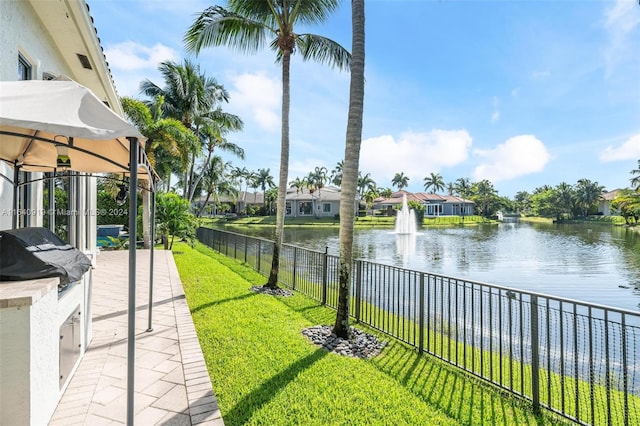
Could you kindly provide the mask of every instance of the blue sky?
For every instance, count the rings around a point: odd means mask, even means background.
[[[491,180],[501,195],[510,196],[545,184],[574,183],[583,177],[596,181],[610,190],[629,185],[630,172],[640,158],[640,7],[636,0],[528,1],[367,0],[366,5],[366,80],[361,172],[370,173],[379,186],[390,187],[393,174],[402,172],[409,177],[409,191],[423,191],[423,178],[436,171],[449,183],[461,177]],[[139,97],[138,86],[144,78],[163,85],[156,68],[161,61],[193,59],[232,94],[230,103],[223,108],[243,118],[246,129],[227,138],[245,148],[246,160],[223,156],[235,165],[249,169],[270,168],[273,176],[278,176],[280,144],[281,69],[270,49],[248,56],[222,48],[208,48],[195,58],[184,53],[182,37],[198,13],[214,3],[195,0],[87,0],[119,94]],[[333,169],[344,155],[349,79],[348,73],[293,58],[291,69],[291,143],[289,180],[306,175],[318,165]],[[328,36],[351,49],[350,1],[343,1],[341,9],[322,26],[296,29]]]

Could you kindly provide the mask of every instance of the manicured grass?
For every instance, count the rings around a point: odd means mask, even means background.
[[[229,218],[201,218],[201,226],[224,226],[228,227],[263,226],[275,226],[275,216],[250,216],[252,217]],[[492,223],[491,220],[478,216],[440,216],[436,217],[424,217],[422,227],[436,226],[467,225],[476,225],[479,223]],[[339,219],[334,217],[322,217],[318,218],[308,217],[287,217],[285,220],[285,226],[296,227],[339,227]],[[364,216],[362,217],[356,217],[354,224],[356,228],[384,228],[392,229],[395,225],[395,217],[385,216]]]
[[[301,335],[301,330],[312,325],[333,323],[335,312],[300,294],[286,299],[257,294],[249,290],[250,285],[263,285],[265,278],[241,263],[218,254],[198,243],[194,249],[185,244],[178,244],[175,257],[223,417],[228,425],[253,424],[275,425],[280,424],[355,424],[423,425],[486,424],[525,425],[555,424],[561,422],[546,416],[535,416],[524,402],[508,397],[479,381],[429,356],[419,356],[414,350],[395,340],[390,340],[382,355],[370,360],[351,359],[328,353],[315,347]]]

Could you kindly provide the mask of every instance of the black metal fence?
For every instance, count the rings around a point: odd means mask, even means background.
[[[509,392],[531,401],[535,410],[542,407],[582,425],[640,425],[640,313],[473,281],[395,267],[357,259],[354,263],[350,312],[355,319],[460,368]],[[337,308],[339,257],[320,252],[284,244],[281,252],[279,280],[282,284],[305,294],[333,308]],[[207,228],[199,228],[197,235],[200,241],[219,252],[243,261],[266,276],[270,271],[273,249],[273,241]]]

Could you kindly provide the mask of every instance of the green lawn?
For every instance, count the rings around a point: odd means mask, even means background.
[[[385,337],[389,342],[382,355],[370,360],[351,359],[328,353],[315,347],[300,334],[303,329],[312,325],[332,323],[336,312],[300,294],[287,298],[277,298],[252,292],[249,286],[264,283],[265,278],[241,263],[218,254],[198,243],[194,249],[183,243],[175,245],[175,257],[218,401],[226,424],[287,425],[370,424],[393,425],[455,425],[459,424],[524,425],[557,424],[562,422],[547,416],[535,416],[526,403],[504,395],[493,388],[429,356],[420,356],[408,346]]]

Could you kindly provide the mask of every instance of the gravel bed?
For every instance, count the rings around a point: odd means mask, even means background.
[[[333,327],[328,325],[313,326],[303,330],[302,334],[311,340],[315,344],[328,351],[341,355],[360,358],[370,358],[378,355],[388,342],[379,340],[375,335],[365,333],[361,330],[351,327],[350,332],[350,339],[345,339],[341,338],[332,333]]]
[[[249,289],[251,290],[258,293],[268,294],[273,296],[277,296],[286,297],[293,296],[292,292],[286,289],[280,288],[274,289],[262,286],[253,286]]]

